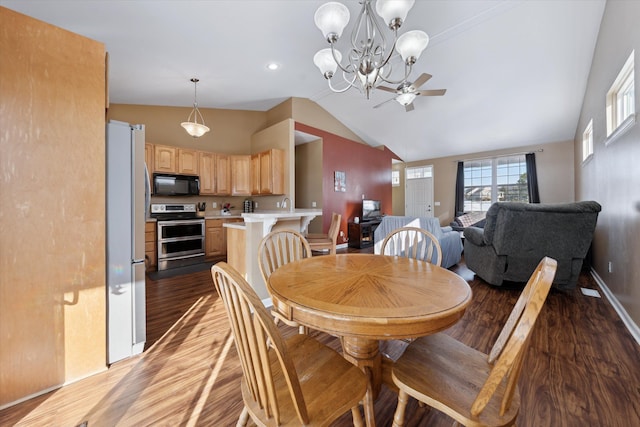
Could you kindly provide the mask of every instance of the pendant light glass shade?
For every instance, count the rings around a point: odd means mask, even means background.
[[[414,30],[403,34],[397,39],[396,45],[396,49],[400,54],[404,62],[410,64],[415,63],[429,43],[429,37],[425,32],[418,30]]]
[[[409,11],[413,6],[416,0],[377,0],[375,8],[377,13],[389,27],[394,28],[395,25],[401,25],[405,20]]]
[[[344,29],[348,23],[350,16],[348,8],[342,4],[337,2],[328,2],[318,8],[314,16],[314,21],[316,25],[321,31],[325,38],[330,41],[333,37],[336,41],[341,36]]]
[[[318,67],[325,78],[331,78],[335,72],[338,65],[332,53],[332,48],[326,48],[317,52],[314,56],[313,60],[315,65]],[[335,51],[336,56],[339,62],[342,60],[342,56],[339,51]]]
[[[186,122],[182,122],[181,125],[187,132],[191,136],[195,138],[200,137],[211,130],[205,125],[203,117],[199,110],[197,106],[197,82],[200,80],[196,78],[192,78],[191,80],[194,84],[194,107],[189,116]],[[202,123],[198,123],[198,118],[199,118]]]

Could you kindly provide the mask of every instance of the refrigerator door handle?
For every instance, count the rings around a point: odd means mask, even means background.
[[[145,259],[134,259],[133,261],[132,259],[132,264],[141,264],[145,262]]]

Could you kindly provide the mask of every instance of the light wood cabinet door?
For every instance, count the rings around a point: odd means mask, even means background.
[[[150,143],[145,143],[145,164],[146,164],[150,179],[154,171],[154,145]]]
[[[251,195],[251,156],[247,155],[233,155],[231,158],[231,171],[232,195],[239,196],[244,196]]]
[[[195,150],[182,149],[178,149],[177,157],[178,163],[178,173],[182,174],[197,175],[199,174],[198,156],[198,152]]]
[[[216,195],[231,195],[231,179],[230,160],[230,156],[223,154],[216,154],[216,169],[215,173],[216,179]]]
[[[157,222],[145,222],[145,257],[146,271],[155,271],[157,268],[157,249],[156,226]]]
[[[284,193],[284,151],[277,149],[271,149],[264,152],[260,153],[260,174],[260,189],[259,194],[273,194],[275,195]]]
[[[200,188],[200,195],[215,195],[215,163],[216,161],[214,153],[200,152],[199,155],[199,166]]]
[[[222,227],[223,221],[221,220],[206,220],[205,247],[205,253],[206,257],[216,257],[226,255],[226,244],[224,236],[224,228]]]
[[[250,181],[251,189],[251,195],[260,195],[260,154],[255,154],[251,156],[251,183]]]
[[[154,150],[154,172],[158,172],[177,173],[177,151],[176,147],[157,145],[155,145]]]

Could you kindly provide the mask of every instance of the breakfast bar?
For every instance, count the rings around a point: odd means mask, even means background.
[[[239,272],[253,287],[265,305],[271,305],[270,297],[260,271],[258,263],[258,246],[263,237],[273,230],[282,229],[292,229],[306,234],[309,223],[317,216],[322,216],[322,209],[300,209],[286,210],[282,209],[247,213],[241,213],[245,224],[224,224],[227,230],[227,262]]]

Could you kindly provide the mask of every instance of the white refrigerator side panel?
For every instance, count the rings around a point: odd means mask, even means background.
[[[145,208],[144,126],[138,126],[134,129],[127,123],[113,121],[107,124],[107,262],[108,364],[142,352],[146,339],[145,284],[144,248]]]
[[[137,354],[142,352],[146,339],[146,301],[145,278],[145,232],[146,210],[146,188],[145,147],[145,135],[143,126],[137,125],[132,134],[132,149],[133,199],[132,219],[133,225],[132,241],[133,255],[133,284],[134,288],[133,301],[133,311],[132,316],[134,321],[133,330],[132,353]]]
[[[133,231],[131,218],[132,214],[131,139],[131,129],[128,124],[110,123],[107,126],[107,277],[108,348],[108,362],[112,363],[130,356],[133,339],[133,333],[132,300],[133,296],[132,281],[132,254],[131,238]]]

